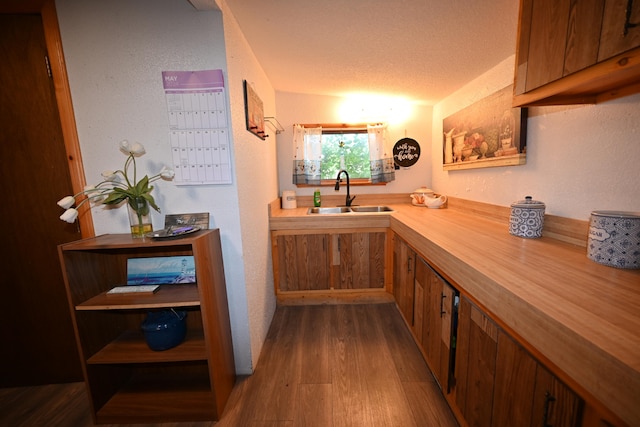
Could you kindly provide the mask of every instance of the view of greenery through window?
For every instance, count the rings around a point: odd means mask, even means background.
[[[323,130],[322,139],[322,168],[321,179],[335,180],[341,168],[341,156],[344,156],[344,169],[346,169],[352,179],[359,178],[366,179],[370,179],[369,155],[368,136],[366,130],[360,131],[355,130],[348,132]]]

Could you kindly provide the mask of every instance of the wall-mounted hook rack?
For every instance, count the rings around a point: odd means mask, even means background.
[[[280,134],[280,133],[284,132],[284,128],[275,117],[264,117],[264,121],[267,123],[275,130],[276,134]]]

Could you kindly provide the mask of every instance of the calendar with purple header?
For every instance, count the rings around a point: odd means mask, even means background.
[[[163,71],[162,76],[168,111],[169,127],[169,137],[175,174],[174,182],[180,185],[231,184],[231,171],[230,146],[228,127],[228,114],[224,81],[222,70],[205,70],[203,71]]]

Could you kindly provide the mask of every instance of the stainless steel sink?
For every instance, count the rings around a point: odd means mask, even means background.
[[[390,207],[386,206],[353,206],[351,208],[353,212],[389,212],[393,211]]]
[[[326,208],[318,207],[309,208],[309,209],[307,213],[310,214],[334,214],[347,213],[351,212],[350,208],[348,207],[324,207]]]
[[[343,206],[341,207],[313,207],[308,209],[307,214],[337,214],[360,213],[370,213],[391,212],[394,210],[387,206],[353,206],[349,207]]]

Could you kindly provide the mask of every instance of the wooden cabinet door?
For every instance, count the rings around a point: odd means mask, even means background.
[[[394,252],[393,256],[394,274],[393,282],[394,288],[394,296],[397,304],[406,321],[409,325],[413,325],[413,316],[415,265],[416,254],[406,243],[396,235],[394,241]]]
[[[422,334],[421,341],[428,364],[441,387],[444,393],[448,393],[450,386],[450,374],[449,369],[451,361],[452,330],[453,326],[455,290],[442,278],[422,259],[418,257],[416,268],[416,302],[418,298],[418,290],[422,289],[422,315],[420,316],[414,310],[414,320],[420,318],[422,322]],[[424,284],[421,288],[417,284]],[[415,305],[417,311],[418,305]]]
[[[562,383],[554,376],[542,366],[538,365],[535,382],[535,388],[533,402],[533,410],[531,420],[531,427],[538,426],[569,427],[577,427],[581,419],[581,415],[584,405],[582,400],[570,389]]]
[[[628,0],[607,0],[605,3],[602,27],[598,57],[598,61],[602,61],[629,50],[636,47],[640,46],[640,24],[633,27],[627,25],[627,30],[625,35],[625,24],[640,23],[640,1],[634,1],[631,5],[632,7],[628,19],[626,15],[626,9],[628,4]]]
[[[330,288],[330,272],[328,250],[328,234],[303,234],[301,235],[280,235],[276,237],[277,245],[278,267],[279,291],[316,290],[325,290]]]
[[[442,388],[443,392],[448,393],[450,390],[450,370],[451,356],[452,334],[454,310],[454,305],[455,291],[445,280],[438,275],[434,273],[435,279],[440,282],[441,296],[440,327],[441,331],[440,338],[440,362],[437,376]]]
[[[584,69],[597,63],[601,32],[602,16],[605,0],[575,0],[570,2],[568,21],[565,27],[567,32],[566,41],[566,47],[564,53],[564,62],[563,77],[575,72]]]
[[[517,77],[519,81],[524,81],[524,85],[519,84],[515,86],[525,93],[563,76],[564,62],[564,55],[566,43],[570,0],[522,0],[521,4],[523,21],[520,28],[521,46],[526,46],[527,52],[520,51],[518,60],[519,68]],[[529,21],[525,22],[524,16],[528,17]],[[526,58],[519,57],[526,53]]]
[[[424,338],[424,349],[427,356],[427,361],[442,389],[446,390],[447,384],[442,381],[441,369],[442,313],[442,302],[443,282],[439,280],[434,271],[427,265],[423,261],[419,265],[426,265],[426,269],[427,283],[425,293],[426,299],[425,308],[423,333],[427,335]]]
[[[517,85],[519,92],[531,90],[593,65],[597,63],[601,33],[602,17],[605,0],[523,0],[521,4],[522,12],[518,59],[519,69],[518,81],[523,80]]]
[[[516,69],[514,83],[514,106],[592,103],[638,93],[637,82],[640,77],[640,67],[635,60],[640,53],[640,25],[634,25],[640,23],[640,2],[624,0],[521,0],[516,58]],[[630,4],[628,17],[626,12]]]
[[[530,354],[503,331],[499,330],[492,418],[492,425],[496,427],[508,425],[537,427],[542,426],[565,427],[578,427],[582,406],[582,401],[568,388],[533,358]]]
[[[498,346],[496,366],[495,386],[493,402],[493,411],[492,422],[494,426],[516,425],[521,426],[528,426],[532,419],[533,407],[533,399],[536,383],[537,362],[519,345],[500,329],[498,336]],[[535,426],[543,426],[540,422]]]
[[[333,261],[332,264],[339,263],[339,274],[334,287],[338,289],[384,288],[384,269],[385,255],[386,233],[382,232],[360,232],[337,235],[337,245],[338,259]]]
[[[456,404],[463,415],[469,426],[491,426],[491,421],[496,363],[498,326],[476,307],[464,296],[460,301],[458,316],[457,341],[455,375],[456,379],[455,398]]]
[[[415,338],[420,346],[426,351],[426,343],[428,339],[428,332],[426,331],[427,323],[425,316],[428,312],[427,307],[429,294],[428,294],[430,282],[430,270],[425,261],[417,256],[415,269],[414,286],[413,329]]]

